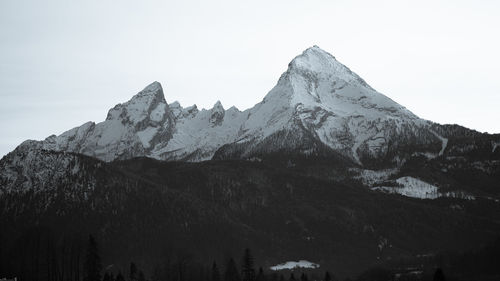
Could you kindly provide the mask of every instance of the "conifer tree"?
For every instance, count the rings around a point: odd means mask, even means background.
[[[99,255],[97,243],[92,235],[89,235],[89,239],[88,243],[86,256],[84,264],[84,281],[101,281],[101,261]]]
[[[290,281],[296,281],[296,280],[293,273],[291,273],[289,280]]]
[[[233,258],[230,258],[226,267],[226,269],[224,277],[224,281],[241,281],[241,279],[235,262]]]
[[[212,266],[211,275],[211,281],[221,281],[220,271],[219,270],[215,261],[214,261]]]
[[[256,281],[267,281],[267,279],[263,271],[262,267],[260,267],[259,270],[258,275],[257,273]]]
[[[330,273],[327,271],[326,271],[324,279],[324,281],[332,281],[332,279]]]
[[[266,277],[267,280],[272,281],[279,281],[279,276],[276,272],[272,272],[274,273],[271,273],[269,277]]]
[[[254,259],[250,251],[250,249],[246,248],[244,254],[243,258],[242,275],[242,281],[255,281]]]
[[[304,273],[302,273],[301,275],[301,279],[300,277],[301,281],[308,281],[308,278],[306,274]]]
[[[443,272],[441,268],[438,268],[435,272],[433,279],[433,281],[445,281],[446,279]]]
[[[138,270],[136,264],[132,262],[130,265],[130,268],[129,277],[131,281],[137,281],[138,279]]]
[[[113,277],[112,273],[106,272],[105,273],[103,277],[103,281],[113,281]]]
[[[164,270],[161,269],[163,268],[159,266],[161,265],[156,264],[153,270],[153,272],[151,277],[151,281],[160,281],[164,279],[163,277],[164,275]]]
[[[138,281],[146,281],[145,278],[145,276],[143,272],[141,271],[139,271],[138,276]]]
[[[125,281],[125,279],[123,275],[121,273],[120,271],[116,277],[115,281]]]

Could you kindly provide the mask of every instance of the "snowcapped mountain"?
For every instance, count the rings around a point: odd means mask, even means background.
[[[419,118],[402,106],[373,89],[362,79],[326,52],[314,46],[292,60],[274,88],[255,107],[242,111],[234,107],[225,110],[219,101],[210,109],[199,110],[196,106],[183,107],[177,102],[167,103],[161,85],[155,81],[129,100],[110,109],[106,119],[99,123],[89,122],[57,136],[53,135],[42,141],[27,140],[0,160],[0,240],[10,250],[0,253],[0,265],[9,263],[21,265],[44,252],[24,251],[25,239],[39,241],[39,229],[47,229],[59,242],[74,234],[95,233],[102,240],[109,264],[129,265],[130,260],[142,259],[144,264],[154,264],[162,254],[176,248],[200,253],[226,253],[249,246],[268,258],[264,264],[283,267],[282,261],[304,259],[316,261],[324,268],[343,269],[345,274],[355,273],[384,259],[392,260],[452,249],[462,250],[488,242],[499,233],[498,215],[500,208],[500,135],[483,134],[457,125],[441,125]],[[23,253],[17,261],[2,253]]]
[[[100,123],[88,122],[79,127],[74,128],[58,136],[53,135],[41,142],[31,141],[24,142],[21,146],[28,146],[42,148],[46,150],[73,152],[84,154],[108,161],[144,155],[148,155],[157,143],[166,143],[170,138],[174,123],[173,114],[165,101],[161,85],[155,82],[145,88],[126,103],[120,104],[109,110],[106,120]]]
[[[260,103],[242,112],[234,107],[225,110],[219,101],[212,109],[200,111],[194,106],[184,108],[177,102],[167,104],[161,85],[157,82],[152,83],[126,103],[119,104],[110,110],[105,121],[98,123],[89,122],[57,136],[51,136],[41,142],[27,141],[21,145],[51,150],[80,153],[108,161],[144,156],[165,160],[199,161],[212,159],[215,154],[217,158],[248,158],[260,153],[285,150],[306,154],[321,153],[321,149],[327,148],[348,158],[359,165],[371,159],[385,159],[389,157],[391,161],[398,161],[390,152],[404,145],[445,143],[445,139],[429,129],[432,123],[419,118],[402,106],[374,90],[362,79],[328,53],[316,46],[306,50],[291,61],[286,72],[282,74],[277,84]],[[434,146],[421,153],[440,153]]]
[[[195,105],[183,108],[178,102],[167,103],[160,83],[154,82],[126,102],[109,110],[106,120],[99,123],[89,122],[57,136],[53,135],[42,141],[27,140],[1,160],[0,180],[4,183],[3,191],[19,189],[21,185],[34,187],[44,185],[43,171],[37,172],[39,167],[54,165],[63,166],[67,161],[52,161],[53,156],[42,151],[68,152],[90,156],[108,162],[138,157],[195,162],[213,159],[242,159],[259,160],[279,154],[287,158],[297,155],[309,157],[322,157],[349,169],[349,173],[339,172],[338,176],[353,179],[372,189],[422,198],[492,196],[496,197],[497,191],[488,187],[497,176],[500,152],[497,148],[500,139],[498,135],[482,134],[459,126],[441,125],[419,118],[404,107],[370,87],[364,80],[319,47],[313,46],[293,59],[272,90],[252,108],[242,111],[234,107],[226,110],[219,101],[210,109],[199,110]],[[477,171],[474,185],[457,184],[458,170]],[[66,176],[65,172],[54,171],[54,175]],[[448,180],[453,169],[457,172]],[[439,170],[440,175],[429,177]],[[462,179],[460,183],[470,181]],[[407,181],[409,177],[416,180]]]
[[[228,146],[240,146],[234,150],[243,151],[240,155],[244,157],[263,149],[260,144],[266,143],[265,151],[282,149],[300,151],[306,154],[319,153],[317,142],[361,164],[362,158],[385,156],[390,148],[390,141],[396,143],[404,140],[406,144],[412,143],[411,139],[420,134],[427,136],[418,140],[424,143],[438,141],[435,136],[429,133],[430,122],[420,119],[405,108],[371,88],[366,82],[339,62],[333,56],[314,45],[290,62],[288,69],[280,78],[277,84],[260,103],[248,111],[248,118],[242,126],[242,131],[236,143],[229,143]],[[269,137],[272,141],[265,142]],[[241,146],[247,146],[242,150]]]

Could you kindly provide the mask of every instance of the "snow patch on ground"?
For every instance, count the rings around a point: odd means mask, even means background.
[[[500,203],[500,199],[495,198],[488,196],[484,198],[488,199],[486,200],[491,200],[497,203]]]
[[[446,148],[448,143],[448,139],[441,136],[435,132],[431,130],[429,131],[432,133],[438,138],[442,141],[442,147],[439,153],[438,154],[439,156],[443,155],[444,152]]]
[[[356,169],[359,173],[359,175],[354,177],[360,180],[366,185],[371,187],[378,183],[382,182],[386,180],[392,175],[396,174],[399,170],[396,168],[392,168],[388,169],[380,170]]]
[[[389,193],[393,193],[402,195],[408,197],[423,199],[434,199],[439,198],[438,187],[427,183],[418,179],[411,177],[403,177],[396,180],[396,182],[401,186],[396,186],[392,187],[384,186],[374,187],[373,189]]]
[[[443,193],[438,191],[438,187],[428,183],[416,178],[407,176],[399,178],[395,181],[399,186],[377,186],[372,188],[372,190],[376,190],[392,194],[399,194],[403,196],[414,198],[423,199],[436,199],[442,197],[456,198],[458,199],[475,200],[475,197],[462,191],[457,191],[445,192]]]
[[[492,153],[494,153],[497,148],[498,147],[500,146],[500,142],[493,142],[492,145]]]
[[[436,157],[440,154],[436,155],[435,153],[427,152],[415,152],[411,155],[415,157],[416,156],[422,156],[430,160],[431,159],[437,158]]]
[[[476,198],[476,197],[463,191],[452,191],[450,192],[440,193],[440,197],[444,197],[460,199],[471,200],[475,200]]]
[[[297,261],[288,261],[284,263],[273,266],[270,267],[271,270],[275,271],[287,269],[304,268],[311,268],[315,269],[320,267],[320,265],[315,263],[310,262],[306,260],[301,260]]]

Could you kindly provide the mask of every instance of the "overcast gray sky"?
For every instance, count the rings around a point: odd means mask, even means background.
[[[114,1],[98,0],[74,1],[0,0],[0,157],[26,139],[42,139],[52,134],[59,134],[84,122],[104,120],[109,108],[128,99],[155,79],[163,84],[167,102],[179,101],[183,106],[195,104],[209,109],[219,99],[226,109],[233,105],[245,110],[260,101],[275,84],[291,59],[312,45],[319,45],[366,80],[371,86],[408,108],[420,117],[441,123],[456,123],[481,131],[500,134],[500,35],[500,0],[460,1],[317,1],[270,0],[236,1]]]

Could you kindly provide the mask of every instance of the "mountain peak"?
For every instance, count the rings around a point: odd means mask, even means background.
[[[303,55],[306,54],[314,55],[319,56],[329,56],[333,58],[334,58],[332,55],[322,49],[318,46],[316,45],[312,45],[314,46],[310,47],[303,51]]]
[[[160,83],[155,81],[147,86],[141,91],[135,95],[127,102],[117,105],[108,112],[107,120],[111,120],[120,119],[135,124],[141,121],[152,113],[154,113],[152,117],[155,121],[157,119],[162,120],[165,112],[168,107],[165,100],[162,87]]]
[[[182,108],[182,107],[179,101],[175,101],[171,103],[170,102],[169,106],[171,109],[174,108]]]
[[[212,126],[216,126],[221,125],[225,115],[225,111],[220,101],[217,101],[213,108],[209,111],[211,111],[210,120],[209,120],[212,125]]]
[[[154,81],[133,97],[132,99],[145,96],[152,96],[159,99],[163,101],[165,101],[164,95],[162,87],[160,83],[156,81]]]
[[[337,60],[334,56],[315,45],[307,49],[301,54],[294,58],[289,65],[289,71],[301,74],[305,72],[312,72],[321,76],[329,77],[333,76],[347,81],[358,80],[359,77],[348,68]]]
[[[159,81],[155,81],[149,84],[149,85],[145,87],[143,91],[154,91],[160,89],[162,89],[161,83],[157,82]]]
[[[220,101],[219,99],[214,105],[212,109],[211,109],[212,111],[217,110],[217,111],[224,110],[224,109],[221,102]]]

